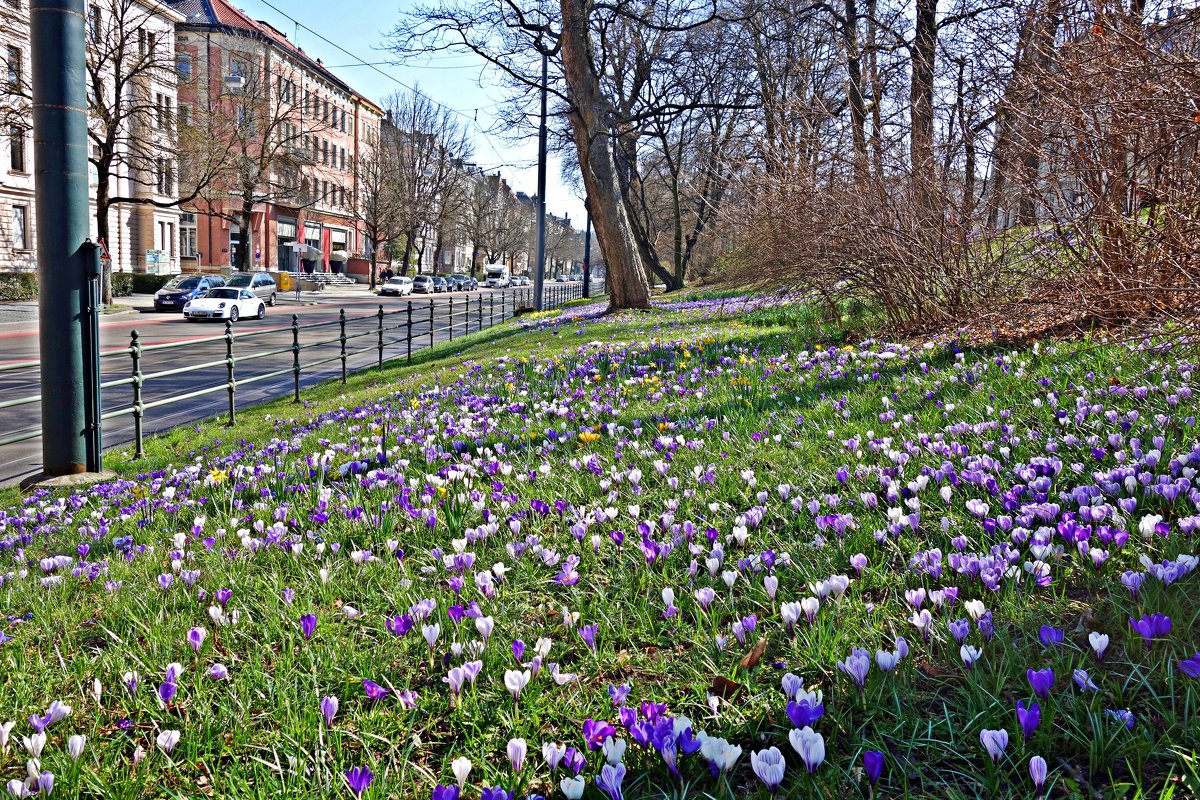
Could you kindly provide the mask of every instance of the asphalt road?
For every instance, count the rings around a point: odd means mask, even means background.
[[[341,375],[340,309],[346,314],[346,370],[366,368],[378,362],[378,309],[384,306],[384,360],[404,356],[407,351],[407,305],[412,300],[412,351],[452,338],[449,328],[453,304],[454,338],[512,317],[515,298],[531,296],[528,287],[399,298],[374,296],[364,287],[337,289],[302,304],[288,299],[267,310],[266,320],[241,320],[234,327],[235,378],[239,383],[278,371],[283,373],[236,386],[236,409],[293,393],[292,314],[298,318],[302,388]],[[135,313],[101,318],[101,383],[121,382],[130,377],[133,365],[128,350],[134,330],[143,349],[140,366],[143,377],[144,436],[228,412],[228,374],[224,323],[190,323],[177,313],[155,313],[147,296],[134,299]],[[35,321],[0,323],[0,369],[38,358],[38,333]],[[10,485],[41,470],[41,439],[0,446],[0,485]],[[39,393],[39,370],[33,366],[0,371],[0,402]],[[0,410],[0,440],[41,427],[39,402]],[[134,419],[129,413],[103,421],[104,449],[126,446],[135,439]],[[133,388],[125,383],[102,388],[102,414],[131,409]],[[579,284],[547,284],[547,307],[578,294]],[[190,398],[155,404],[205,389],[213,390]]]

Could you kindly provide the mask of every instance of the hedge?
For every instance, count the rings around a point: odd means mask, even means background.
[[[37,275],[33,272],[0,272],[0,301],[18,301],[33,300],[37,298]]]
[[[133,275],[129,273],[117,272],[112,272],[111,277],[112,293],[114,297],[129,297],[133,292]]]
[[[144,273],[132,273],[132,292],[142,294],[153,294],[171,280],[175,276]]]

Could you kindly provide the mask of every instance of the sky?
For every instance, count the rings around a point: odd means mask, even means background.
[[[535,137],[515,143],[489,131],[494,123],[492,113],[505,98],[482,60],[471,54],[436,54],[419,63],[394,64],[395,57],[384,49],[387,35],[405,9],[414,6],[414,0],[364,0],[351,4],[330,0],[229,0],[232,4],[254,18],[270,23],[360,93],[378,103],[391,95],[416,86],[427,97],[454,110],[474,140],[474,161],[489,173],[500,172],[514,189],[534,196],[537,188],[537,149]],[[557,216],[569,215],[576,230],[583,229],[585,214],[582,199],[561,182],[559,162],[552,155],[547,168],[547,211]]]

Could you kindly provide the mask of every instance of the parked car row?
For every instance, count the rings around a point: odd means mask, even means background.
[[[379,290],[380,295],[397,296],[406,296],[414,293],[423,294],[462,291],[473,291],[479,287],[478,281],[469,275],[461,274],[454,274],[447,276],[434,276],[422,274],[411,278],[403,276],[397,276],[390,279],[381,286]]]
[[[154,294],[154,307],[156,311],[181,311],[187,320],[208,319],[227,319],[234,322],[243,317],[265,318],[265,307],[275,305],[277,297],[277,286],[272,276],[264,272],[234,272],[227,281],[222,275],[177,275]]]

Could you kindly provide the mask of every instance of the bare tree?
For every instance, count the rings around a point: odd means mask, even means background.
[[[390,245],[403,234],[403,209],[398,188],[398,161],[397,144],[394,129],[384,126],[378,143],[372,154],[358,161],[359,181],[358,195],[355,199],[356,216],[363,226],[363,231],[370,243],[370,290],[376,287],[378,271],[378,258],[381,250],[387,252]]]
[[[408,274],[413,253],[417,252],[419,261],[430,239],[438,236],[450,214],[460,203],[463,162],[470,156],[469,138],[452,111],[435,103],[417,90],[395,95],[387,103],[389,117],[395,129],[396,187],[400,212],[400,225],[404,237],[403,274]]]
[[[208,213],[239,225],[242,237],[237,256],[237,269],[249,270],[253,263],[253,208],[264,202],[280,202],[299,209],[326,201],[321,181],[305,174],[305,168],[313,164],[317,136],[328,128],[315,117],[303,117],[298,76],[282,62],[234,60],[233,75],[243,81],[216,100],[209,112],[198,114],[191,130],[198,141],[211,143],[214,150],[223,148],[229,154],[215,175],[199,194],[206,201]]]

